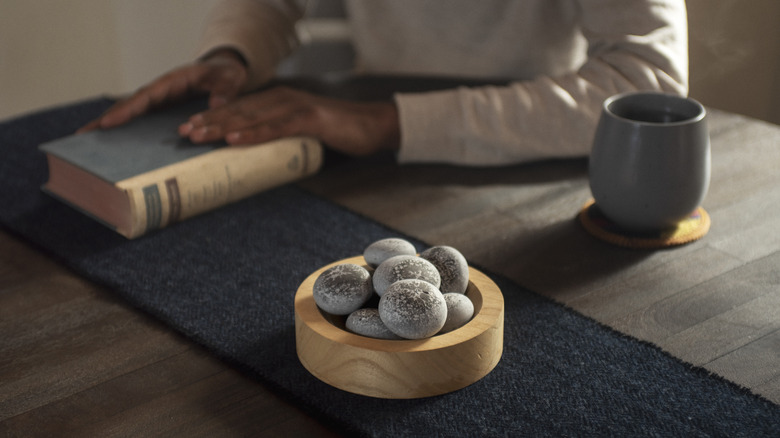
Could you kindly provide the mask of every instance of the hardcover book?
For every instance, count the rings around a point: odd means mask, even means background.
[[[320,168],[323,158],[322,145],[316,140],[304,137],[288,138],[252,146],[231,146],[219,143],[194,144],[178,136],[176,128],[193,114],[205,108],[202,101],[194,101],[145,115],[117,128],[69,136],[40,145],[40,150],[46,154],[49,168],[49,178],[42,189],[77,208],[130,239],[170,224],[242,199],[264,190],[303,178],[314,173]]]

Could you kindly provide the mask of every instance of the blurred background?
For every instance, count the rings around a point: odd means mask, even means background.
[[[119,95],[130,92],[160,74],[193,58],[204,20],[215,0],[1,0],[0,5],[0,120],[48,107],[104,95]],[[780,0],[688,0],[691,64],[691,96],[714,108],[723,109],[780,124]],[[338,0],[312,1],[314,18],[304,23],[301,30],[309,44],[298,57],[287,62],[282,68],[282,72],[305,71],[326,63],[328,69],[339,69],[348,61],[349,51],[340,42],[348,30],[337,21],[341,10]],[[321,54],[315,58],[307,56],[313,53]]]

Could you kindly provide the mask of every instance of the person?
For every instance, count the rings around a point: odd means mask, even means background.
[[[345,1],[357,59],[356,72],[369,73],[510,79],[506,85],[467,87],[421,93],[397,93],[391,102],[356,102],[334,99],[282,87],[253,92],[272,78],[277,64],[296,48],[295,24],[302,16],[302,7],[289,0],[224,0],[215,8],[206,27],[198,60],[164,75],[145,86],[81,130],[115,127],[161,104],[195,92],[208,93],[210,109],[195,115],[179,127],[179,134],[195,142],[224,140],[231,144],[257,143],[291,135],[311,135],[335,150],[352,155],[369,155],[384,149],[396,150],[398,163],[448,163],[458,165],[504,165],[543,159],[586,156],[589,150],[604,99],[620,92],[648,90],[685,95],[688,87],[687,20],[685,0],[401,0]]]

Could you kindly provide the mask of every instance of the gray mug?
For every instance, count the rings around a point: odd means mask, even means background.
[[[605,216],[620,226],[630,231],[649,232],[672,228],[687,217],[701,204],[709,187],[710,175],[710,147],[705,108],[698,102],[689,98],[655,92],[633,92],[610,97],[604,102],[593,144],[589,164],[590,187],[596,204]]]

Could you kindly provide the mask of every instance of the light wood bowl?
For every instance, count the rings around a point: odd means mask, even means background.
[[[336,264],[349,263],[367,266],[362,255],[332,263],[319,269],[304,280],[296,293],[294,306],[297,354],[303,366],[313,375],[327,384],[352,393],[381,398],[396,399],[420,398],[448,393],[470,385],[488,374],[499,362],[503,349],[504,301],[498,286],[484,274],[470,266],[470,281],[466,294],[474,303],[475,315],[467,324],[451,332],[420,340],[380,340],[351,333],[344,328],[345,317],[335,317],[320,310],[315,303],[312,292],[314,282],[323,271]]]

